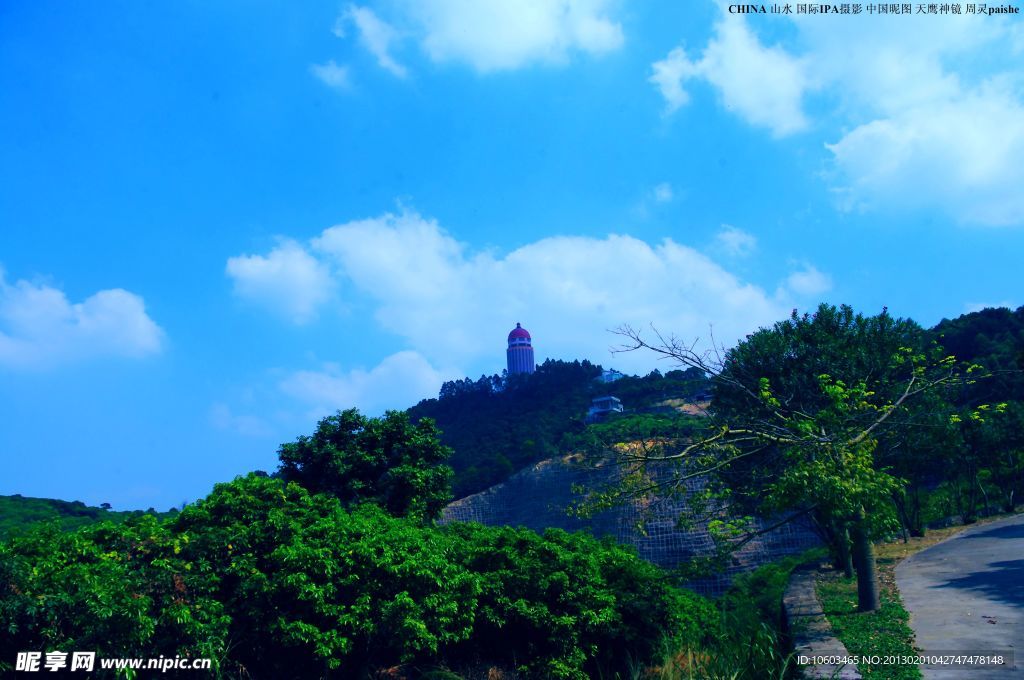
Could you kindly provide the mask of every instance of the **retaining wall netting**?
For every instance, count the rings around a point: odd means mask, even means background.
[[[661,498],[643,508],[636,502],[602,512],[589,519],[584,519],[568,514],[567,509],[580,498],[573,492],[573,486],[599,487],[613,479],[614,467],[589,467],[562,460],[547,460],[521,471],[502,483],[479,493],[455,501],[444,509],[441,522],[471,521],[494,526],[522,526],[541,532],[547,528],[559,528],[569,531],[588,530],[598,536],[610,535],[620,542],[634,545],[642,558],[671,570],[693,558],[713,552],[714,544],[703,522],[690,529],[679,528],[676,521],[686,507],[686,496],[699,490],[704,482],[699,478],[687,480],[687,493],[678,498]],[[806,522],[793,521],[785,524],[753,539],[733,554],[730,566],[721,574],[688,583],[695,591],[716,596],[724,591],[735,576],[787,555],[799,553],[820,544],[820,539]],[[757,528],[768,526],[764,520],[757,520]]]

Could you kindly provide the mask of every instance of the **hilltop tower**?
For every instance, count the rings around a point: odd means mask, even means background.
[[[520,374],[532,374],[535,369],[534,353],[530,333],[517,322],[516,328],[511,331],[508,336],[507,361],[507,371],[509,375]]]

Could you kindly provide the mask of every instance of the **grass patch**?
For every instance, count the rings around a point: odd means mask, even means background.
[[[845,646],[851,655],[915,655],[913,630],[908,625],[909,617],[894,587],[883,582],[880,595],[881,607],[876,612],[862,613],[857,612],[857,592],[855,579],[847,579],[838,574],[827,574],[818,581],[818,594],[825,614],[836,636]],[[917,666],[903,666],[862,664],[857,666],[864,677],[906,680],[922,678],[921,672]]]
[[[704,644],[698,649],[667,650],[662,663],[655,667],[636,670],[631,679],[658,680],[784,680],[795,676],[797,668],[793,659],[791,641],[783,632],[782,598],[793,570],[804,564],[818,562],[825,557],[824,549],[813,549],[802,554],[788,557],[736,578],[731,588],[718,600],[719,620],[717,629],[709,631]]]

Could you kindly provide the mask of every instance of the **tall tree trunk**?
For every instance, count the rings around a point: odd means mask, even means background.
[[[860,507],[852,526],[853,560],[857,574],[858,610],[862,612],[876,611],[880,606],[879,591],[873,546],[867,528],[864,510]]]
[[[840,547],[840,556],[841,566],[845,577],[850,578],[854,576],[854,570],[848,525],[844,523],[839,530],[837,539]]]

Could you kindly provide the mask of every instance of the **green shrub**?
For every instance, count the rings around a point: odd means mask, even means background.
[[[173,524],[174,531],[189,539],[187,551],[220,579],[219,596],[232,618],[231,635],[240,642],[232,653],[232,661],[239,667],[259,669],[261,677],[316,677],[327,669],[339,669],[343,676],[365,674],[369,668],[436,657],[446,645],[469,638],[480,585],[477,578],[451,558],[451,541],[438,530],[391,516],[371,504],[350,513],[342,509],[336,497],[312,495],[298,485],[252,476],[217,486],[209,498],[186,509]]]
[[[179,553],[179,540],[153,517],[145,515],[118,525],[103,523],[71,533],[62,531],[55,525],[46,525],[0,545],[0,629],[0,671],[21,651],[73,650],[94,651],[102,657],[202,656],[219,663],[225,650],[228,618],[221,603],[215,598],[215,579]]]
[[[457,553],[469,570],[479,575],[482,583],[477,620],[472,639],[462,648],[480,656],[501,654],[496,660],[510,662],[534,677],[584,678],[597,673],[624,672],[631,660],[650,661],[667,645],[697,644],[715,618],[714,606],[697,595],[673,587],[660,569],[639,559],[632,550],[582,534],[550,529],[542,536],[526,529],[492,528],[463,523],[447,528],[451,534],[462,539]]]
[[[312,494],[295,484],[254,474],[216,487],[210,496],[163,523],[147,515],[117,525],[106,523],[67,533],[48,525],[0,546],[0,660],[9,665],[18,651],[93,650],[101,657],[212,657],[220,676],[256,678],[366,677],[377,670],[399,665],[442,672],[444,665],[495,663],[521,669],[531,677],[580,678],[626,672],[630,663],[652,663],[664,648],[699,647],[718,616],[710,602],[672,586],[666,574],[625,548],[584,535],[552,530],[542,536],[528,530],[464,525],[437,528],[414,518],[398,518],[369,503],[346,511],[335,496]]]

